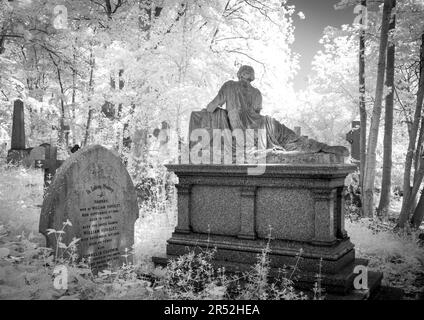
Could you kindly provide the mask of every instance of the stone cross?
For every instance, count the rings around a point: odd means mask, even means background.
[[[49,187],[55,174],[57,169],[61,166],[64,161],[65,160],[58,160],[57,157],[57,147],[51,147],[49,146],[45,148],[45,159],[43,160],[35,160],[35,167],[37,168],[44,169],[44,187],[45,189]]]
[[[352,124],[352,128],[346,135],[346,139],[351,145],[351,157],[355,160],[360,161],[360,121],[353,121]]]

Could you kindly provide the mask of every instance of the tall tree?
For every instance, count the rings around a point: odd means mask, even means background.
[[[423,151],[424,129],[424,116],[422,119],[420,136],[418,142],[418,146],[420,146],[420,152],[416,152],[417,155],[419,155],[419,159],[416,158],[416,162],[419,164],[415,170],[419,172],[416,175],[415,183],[418,183],[417,179],[423,179],[424,173],[424,156]],[[424,218],[424,193],[422,189],[420,199],[417,206],[414,211],[412,216],[411,223],[414,228],[418,228],[421,224]],[[421,37],[422,46],[421,46],[420,69],[420,93],[417,98],[417,100],[422,100],[417,102],[422,104],[424,96],[424,47],[424,32]]]
[[[382,178],[380,202],[377,211],[377,215],[381,216],[387,214],[390,202],[391,188],[392,155],[393,133],[393,118],[394,96],[395,61],[395,43],[393,38],[396,25],[396,15],[395,11],[396,7],[396,0],[393,0],[392,16],[389,28],[389,32],[391,36],[391,39],[388,45],[387,52],[386,81],[386,86],[389,91],[385,98],[385,113],[384,136],[384,144],[383,165]]]
[[[93,48],[91,48],[90,55],[90,63],[89,61],[90,69],[89,77],[88,90],[88,112],[86,124],[85,129],[84,140],[83,138],[82,146],[86,146],[89,140],[92,121],[94,111],[92,105],[91,98],[92,100],[94,81],[94,77],[95,59],[93,53]]]
[[[392,9],[394,0],[384,0],[379,50],[379,57],[374,105],[372,115],[368,140],[364,181],[364,201],[363,205],[364,215],[369,217],[373,216],[374,210],[374,201],[373,197],[374,191],[374,185],[376,170],[376,151],[378,139],[380,120],[382,108],[382,102],[384,87],[384,83],[386,63],[386,52],[388,43],[389,27]]]
[[[420,145],[416,145],[417,136],[420,122],[422,118],[422,112],[424,96],[424,34],[423,32],[421,39],[419,81],[417,93],[416,106],[413,123],[410,130],[409,139],[410,137],[409,144],[405,162],[403,202],[401,211],[398,222],[397,227],[404,228],[409,218],[411,213],[415,208],[416,197],[419,191],[424,175],[424,164],[422,150]],[[411,188],[411,178],[412,164],[414,156],[414,152],[420,152],[421,154],[420,160],[416,170],[413,182],[413,186]],[[422,204],[420,204],[415,211],[413,219],[415,225],[422,219]],[[422,141],[422,135],[424,135],[424,128],[422,125],[420,132],[421,139],[417,139]]]
[[[364,16],[367,5],[367,0],[361,0],[362,10],[360,24],[361,24],[359,38],[359,102],[360,126],[360,183],[361,193],[363,196],[363,184],[365,171],[366,155],[366,144],[367,122],[366,104],[365,75],[365,29],[366,31],[365,23],[367,23]]]

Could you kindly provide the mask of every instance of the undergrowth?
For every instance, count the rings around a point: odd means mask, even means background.
[[[383,273],[383,285],[391,286],[401,288],[405,293],[405,297],[415,299],[422,297],[424,290],[424,248],[418,235],[419,231],[411,232],[393,232],[394,224],[378,221],[371,219],[360,219],[353,221],[346,219],[346,229],[352,241],[355,245],[356,255],[369,260],[369,268],[375,271],[379,271]]]
[[[192,251],[174,260],[170,261],[167,267],[167,275],[164,282],[164,286],[169,297],[175,299],[220,299],[243,300],[302,300],[307,299],[306,295],[299,291],[294,289],[293,275],[297,269],[297,262],[290,276],[283,270],[275,277],[271,275],[270,246],[271,234],[269,234],[267,244],[260,254],[257,255],[257,260],[250,270],[245,272],[232,274],[226,272],[225,268],[221,267],[215,267],[213,263],[213,259],[216,253],[216,248],[212,249],[207,248],[203,250],[199,248],[199,252]],[[298,263],[301,258],[301,251],[296,258]]]
[[[171,260],[166,268],[145,269],[127,262],[118,268],[103,270],[97,273],[93,272],[87,261],[80,261],[77,253],[78,239],[74,239],[67,245],[60,240],[70,224],[68,220],[60,230],[49,229],[49,233],[55,234],[57,238],[57,247],[53,249],[42,247],[31,241],[31,236],[21,235],[14,241],[8,240],[8,233],[3,231],[5,226],[1,226],[0,245],[0,299],[179,299],[232,299],[291,300],[306,299],[305,294],[294,290],[292,279],[283,276],[270,282],[269,274],[270,268],[269,251],[269,243],[258,256],[257,261],[251,270],[240,275],[227,275],[224,268],[215,268],[212,261],[217,249],[207,249],[197,254],[193,251],[181,256],[175,260]],[[66,276],[62,286],[57,287],[56,280],[65,272]]]
[[[73,244],[66,244],[62,251],[46,249],[44,237],[38,233],[38,222],[43,191],[43,176],[40,170],[28,169],[0,166],[0,299],[269,299],[304,299],[302,295],[293,288],[295,278],[291,277],[293,271],[281,270],[281,277],[269,277],[269,244],[258,257],[256,263],[247,273],[232,275],[213,265],[214,249],[210,249],[196,253],[190,252],[171,263],[165,268],[155,268],[150,262],[152,256],[162,255],[165,251],[166,241],[170,236],[175,225],[176,215],[175,194],[165,197],[164,188],[157,188],[156,199],[161,199],[159,204],[150,198],[140,204],[142,217],[135,224],[135,245],[134,264],[129,262],[117,269],[108,269],[94,275],[87,263],[78,260],[74,246],[78,245],[78,240]],[[424,286],[424,253],[422,243],[415,232],[399,233],[393,232],[390,223],[365,219],[354,219],[346,218],[346,228],[355,246],[357,256],[370,259],[369,268],[383,272],[383,284],[402,288],[408,298],[417,299],[422,293]],[[54,288],[55,268],[61,265],[67,266],[68,274],[68,286],[66,290]],[[315,299],[323,299],[324,295],[319,272],[315,286],[311,290]]]

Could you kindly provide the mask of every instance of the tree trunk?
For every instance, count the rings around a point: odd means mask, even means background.
[[[77,135],[76,124],[76,105],[75,107],[76,101],[76,92],[77,90],[76,85],[76,81],[77,73],[75,68],[73,68],[72,71],[72,86],[71,107],[71,112],[70,119],[72,119],[72,121],[70,121],[71,125],[72,135],[72,143],[73,145],[77,144],[77,140],[76,139]],[[73,47],[74,52],[73,55],[73,61],[74,67],[76,64],[76,58],[75,47]]]
[[[89,108],[87,120],[85,133],[84,137],[83,146],[86,146],[88,142],[90,135],[90,131],[92,119],[93,110],[91,106],[89,106]]]
[[[392,153],[393,127],[393,117],[394,95],[394,79],[395,57],[395,44],[391,38],[387,51],[386,82],[386,87],[391,88],[389,93],[386,97],[385,102],[385,117],[384,140],[383,168],[382,175],[381,193],[379,205],[377,211],[377,216],[387,216],[390,202],[391,190]],[[394,13],[389,27],[389,32],[394,32],[396,25],[396,16]],[[396,0],[394,0],[392,10],[395,10],[396,4]]]
[[[422,149],[424,134],[424,117],[421,117],[421,122],[418,136],[417,147],[418,148],[415,153],[413,161],[414,165],[414,170],[416,173],[419,169],[420,161],[420,159],[422,152],[421,148]],[[414,176],[414,182],[415,184],[416,175],[415,173]]]
[[[412,163],[414,155],[414,152],[420,152],[421,147],[420,145],[416,146],[416,140],[420,122],[422,115],[421,115],[424,97],[424,32],[421,39],[420,60],[420,74],[419,85],[417,93],[417,99],[413,125],[412,125],[409,144],[405,162],[405,167],[403,187],[403,200],[402,207],[398,222],[397,227],[403,228],[408,220],[411,213],[414,209],[416,197],[423,178],[423,173],[424,169],[422,165],[420,169],[416,173],[414,179],[413,187],[411,189],[411,179]]]
[[[88,115],[87,120],[85,133],[84,137],[83,146],[86,146],[89,140],[92,118],[93,114],[93,110],[91,104],[91,97],[89,97]],[[95,65],[95,60],[93,56],[93,52],[91,49],[90,58],[90,71],[89,88],[90,96],[91,96],[93,89],[93,77]]]
[[[364,185],[363,184],[365,171],[366,155],[366,146],[367,118],[365,96],[365,32],[365,28],[361,27],[359,38],[359,93],[360,91],[359,100],[360,128],[360,187],[362,198],[362,204],[364,199],[363,196]],[[361,5],[365,8],[367,4],[366,0],[362,0]],[[361,26],[364,22],[361,17]]]
[[[424,192],[421,192],[421,194],[420,199],[416,208],[414,211],[413,216],[411,220],[411,224],[414,228],[418,229],[420,226],[423,220],[424,216]]]
[[[373,193],[376,168],[376,152],[381,114],[385,72],[386,62],[386,53],[388,41],[388,34],[393,0],[385,0],[384,2],[381,32],[379,52],[379,56],[375,99],[371,121],[366,159],[366,163],[364,181],[364,200],[363,204],[364,208],[364,215],[369,217],[373,216],[374,208]]]
[[[65,135],[65,104],[64,97],[65,95],[63,83],[61,75],[61,70],[58,64],[54,59],[51,53],[49,53],[51,59],[56,68],[58,82],[59,84],[61,95],[60,99],[61,107],[61,113],[59,129],[58,140],[58,144],[67,148],[68,146],[68,137],[66,133]]]
[[[116,136],[116,143],[115,141],[116,148],[119,154],[122,154],[123,150],[124,143],[125,137],[124,131],[128,123],[128,121],[127,120],[124,124],[123,122],[121,127],[120,125]],[[124,71],[124,69],[119,69],[118,80],[118,87],[120,91],[124,89],[125,83],[123,79]],[[122,122],[122,115],[123,103],[118,103],[117,117],[116,121],[120,123]]]
[[[112,8],[110,0],[105,0],[105,8],[104,6],[107,15],[109,19],[111,18],[112,14]]]

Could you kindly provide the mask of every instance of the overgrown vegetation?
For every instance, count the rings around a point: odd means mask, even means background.
[[[38,222],[42,197],[42,171],[2,166],[0,170],[0,241],[0,299],[268,299],[306,299],[305,295],[292,288],[295,280],[292,276],[292,270],[281,270],[279,278],[272,280],[269,276],[269,246],[265,247],[252,269],[243,274],[233,275],[213,266],[212,259],[215,252],[213,248],[196,253],[190,252],[169,264],[166,268],[155,268],[150,261],[152,256],[162,255],[165,251],[166,241],[170,236],[175,224],[175,196],[165,197],[161,206],[148,206],[149,200],[143,205],[141,218],[136,222],[135,243],[134,251],[127,252],[134,255],[134,264],[128,263],[116,270],[105,270],[95,275],[85,262],[78,262],[75,249],[78,242],[63,245],[63,251],[46,249],[44,237],[38,233]],[[358,219],[350,213],[346,220],[346,228],[356,248],[357,256],[370,259],[370,268],[384,272],[384,284],[401,288],[405,291],[406,298],[416,299],[421,297],[423,288],[424,250],[418,232],[395,233],[392,229],[394,222],[379,222],[374,220]],[[68,271],[68,290],[54,289],[55,269],[58,265],[65,265]],[[311,299],[325,299],[319,275],[316,284],[308,293]]]
[[[420,231],[398,232],[394,232],[393,229],[395,222],[385,222],[369,219],[350,220],[346,219],[346,228],[350,237],[355,246],[357,256],[364,258],[369,259],[369,269],[383,272],[383,285],[387,285],[400,288],[405,291],[405,298],[418,299],[423,297],[424,289],[424,249],[422,240],[419,239]]]
[[[242,273],[230,274],[226,272],[225,268],[219,267],[214,267],[212,260],[216,252],[216,248],[203,250],[198,253],[192,251],[169,263],[166,270],[165,287],[170,297],[177,299],[221,299],[244,300],[299,300],[308,299],[304,293],[294,289],[294,282],[292,279],[296,268],[289,274],[282,269],[277,277],[270,277],[270,239],[261,253],[257,255],[257,262],[252,266],[250,270]],[[321,298],[320,293],[313,298]],[[299,253],[298,260],[302,257]]]
[[[150,238],[138,230],[156,230],[159,234],[158,242],[165,243],[170,233],[150,226],[166,223],[171,231],[175,223],[168,215],[170,206],[175,205],[173,196],[164,197],[161,188],[153,189],[157,193],[151,196],[157,200],[160,196],[163,202],[161,206],[155,205],[149,206],[153,201],[146,199],[140,202],[144,215],[136,225],[136,239],[134,264],[125,264],[117,270],[106,270],[94,275],[85,261],[79,262],[76,252],[77,238],[69,244],[62,243],[61,239],[63,234],[69,226],[69,221],[65,222],[61,230],[48,230],[56,235],[58,242],[56,250],[45,248],[44,239],[37,232],[40,204],[42,200],[42,176],[41,171],[9,167],[1,167],[1,175],[12,180],[2,179],[3,183],[0,188],[2,192],[2,199],[7,205],[0,212],[1,229],[0,238],[0,298],[5,299],[160,299],[164,298],[181,299],[305,299],[304,295],[296,292],[293,288],[293,281],[283,276],[275,281],[269,280],[269,244],[264,250],[251,270],[241,275],[227,275],[224,269],[213,267],[212,260],[216,250],[211,249],[198,253],[190,252],[176,260],[170,262],[166,269],[154,268],[149,261],[152,255],[163,252],[164,247],[155,247],[154,242],[149,240],[150,250],[141,255],[140,238]],[[59,290],[54,288],[55,270],[56,266],[65,266],[68,273],[68,290]],[[23,209],[35,208],[24,212],[19,216],[12,214],[14,203],[22,204]],[[11,185],[15,185],[16,194],[4,193]]]
[[[293,281],[285,277],[270,281],[268,277],[269,273],[269,247],[265,248],[250,272],[246,272],[241,276],[228,276],[223,268],[215,268],[211,262],[216,250],[208,250],[198,253],[190,252],[180,257],[176,260],[171,260],[165,269],[158,268],[147,270],[142,266],[126,263],[116,269],[106,269],[94,275],[86,261],[78,262],[77,247],[77,241],[73,241],[67,245],[60,241],[60,236],[69,223],[65,221],[63,230],[50,230],[58,235],[58,248],[63,250],[54,250],[39,246],[23,233],[15,242],[7,241],[8,232],[3,232],[0,238],[2,245],[0,252],[0,290],[0,298],[5,299],[176,299],[259,299],[263,300],[276,299],[293,300],[306,299],[305,294],[296,292],[293,287]],[[66,288],[59,288],[55,286],[57,270],[62,270],[66,269],[67,277]]]

